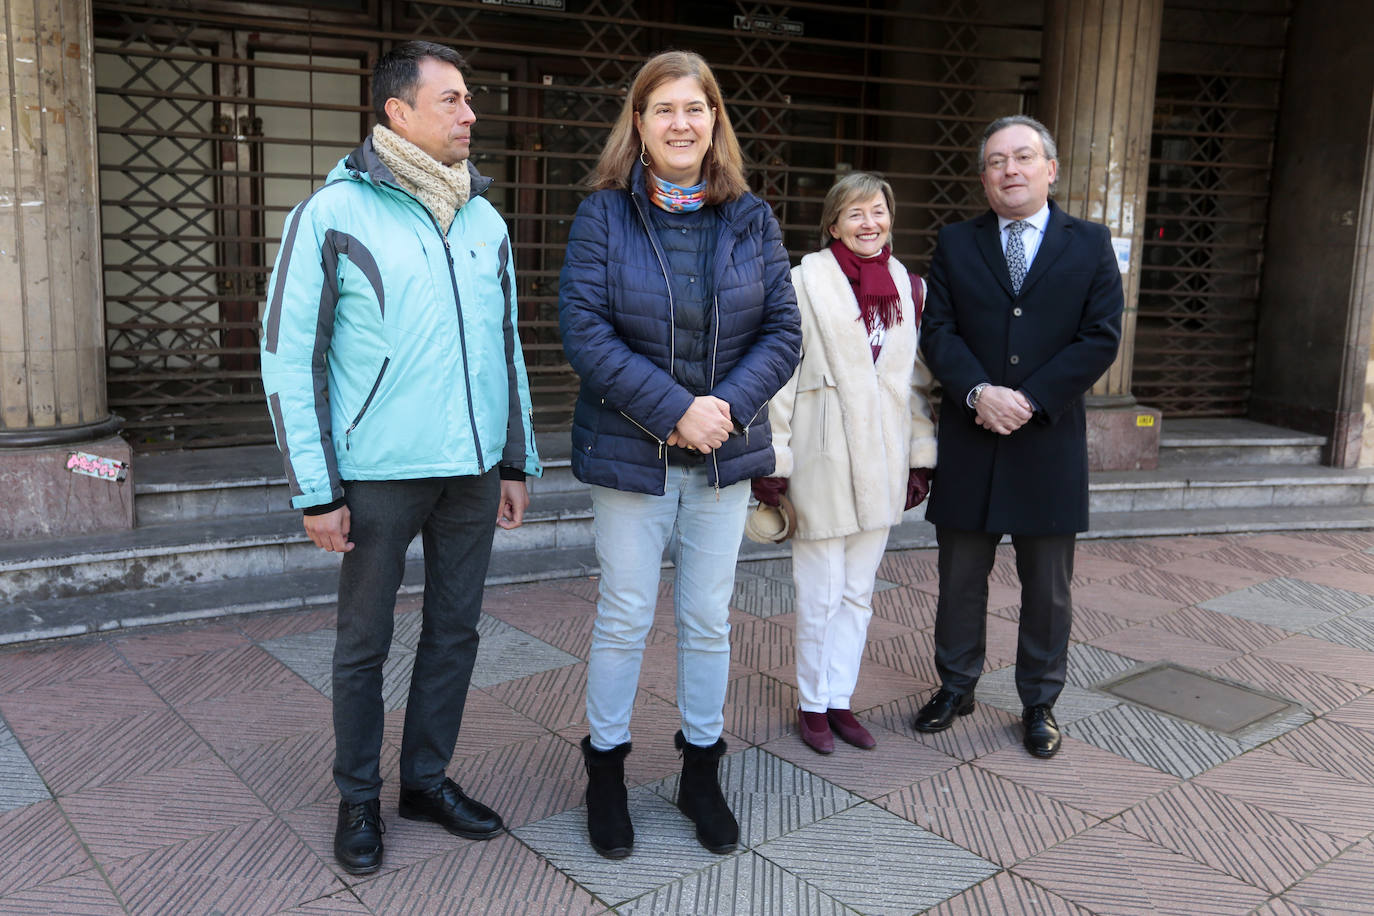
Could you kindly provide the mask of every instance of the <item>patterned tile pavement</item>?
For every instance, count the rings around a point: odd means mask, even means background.
[[[1002,547],[991,586],[987,665],[975,711],[942,735],[917,735],[908,723],[937,680],[931,660],[936,585],[932,551],[894,552],[885,557],[855,710],[879,739],[877,749],[816,756],[795,737],[793,592],[787,560],[742,563],[736,587],[722,785],[743,826],[741,849],[723,857],[703,851],[674,803],[679,763],[670,741],[678,722],[671,587],[666,578],[635,709],[635,748],[627,762],[638,845],[628,860],[602,860],[586,843],[580,739],[596,581],[570,580],[489,589],[474,683],[451,775],[506,816],[510,832],[488,843],[465,841],[394,815],[400,730],[420,617],[418,597],[398,605],[383,754],[387,863],[375,876],[345,876],[330,856],[334,808],[329,670],[333,613],[321,609],[63,641],[0,653],[0,914],[847,914],[1188,914],[1374,914],[1374,531],[1088,541],[1079,545],[1069,683],[1057,709],[1067,737],[1058,758],[1037,761],[1021,749],[1013,669],[1018,592],[1012,556]],[[1125,675],[1167,662],[1292,702],[1282,715],[1227,735],[1128,702],[1104,690]]]

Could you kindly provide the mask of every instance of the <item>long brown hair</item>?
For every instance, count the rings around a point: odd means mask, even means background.
[[[694,52],[668,51],[651,58],[638,72],[596,165],[586,181],[595,190],[628,188],[629,178],[641,150],[641,140],[637,126],[637,116],[644,111],[651,94],[662,84],[684,77],[696,78],[705,93],[708,105],[716,112],[711,143],[702,162],[702,179],[706,185],[705,201],[712,205],[739,198],[749,190],[744,173],[742,153],[724,104],[718,82],[704,59]]]

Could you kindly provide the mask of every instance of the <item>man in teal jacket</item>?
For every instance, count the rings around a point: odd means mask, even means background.
[[[478,645],[477,624],[495,527],[517,528],[528,504],[525,476],[542,472],[535,448],[528,383],[517,331],[511,247],[503,220],[483,195],[490,183],[467,162],[474,115],[460,55],[442,45],[409,41],[385,55],[374,70],[372,94],[379,124],[365,141],[330,172],[328,182],[289,214],[270,285],[262,339],[262,377],[292,496],[312,541],[323,550],[341,552],[337,638],[333,662],[334,776],[341,795],[334,854],[346,872],[376,872],[383,859],[379,761],[384,721],[382,682],[408,544],[422,533],[425,562],[423,624],[414,663],[400,754],[400,817],[436,822],[455,835],[484,840],[505,829],[499,815],[468,797],[445,773],[456,742]]]

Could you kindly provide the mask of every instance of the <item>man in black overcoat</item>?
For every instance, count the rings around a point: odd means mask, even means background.
[[[1011,535],[1022,590],[1016,670],[1027,750],[1048,758],[1060,748],[1060,733],[1051,710],[1064,685],[1072,610],[1070,593],[1076,534],[1088,528],[1088,470],[1084,395],[1115,360],[1124,298],[1117,260],[1105,226],[1070,217],[1048,200],[1058,169],[1054,139],[1039,121],[1020,115],[997,119],[985,130],[979,154],[980,176],[991,210],[974,219],[941,229],[928,277],[929,291],[921,328],[921,350],[945,392],[939,418],[937,475],[926,516],[937,527],[939,586],[934,655],[942,686],[916,716],[913,727],[924,732],[941,731],[974,708],[974,689],[984,666],[988,581],[1001,535]]]

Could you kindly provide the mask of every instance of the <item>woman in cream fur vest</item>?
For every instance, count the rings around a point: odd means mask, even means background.
[[[876,741],[850,710],[872,609],[874,583],[891,527],[926,497],[937,454],[929,395],[932,377],[918,354],[918,326],[925,285],[890,255],[894,201],[890,183],[870,173],[849,173],[835,184],[825,199],[821,221],[823,249],[805,256],[791,272],[802,319],[802,357],[798,370],[769,403],[776,476],[753,481],[755,497],[774,506],[785,492],[794,506],[797,520],[792,549],[796,615],[796,666],[800,698],[799,725],[802,740],[820,754],[834,751],[834,735],[857,747],[872,748]]]

